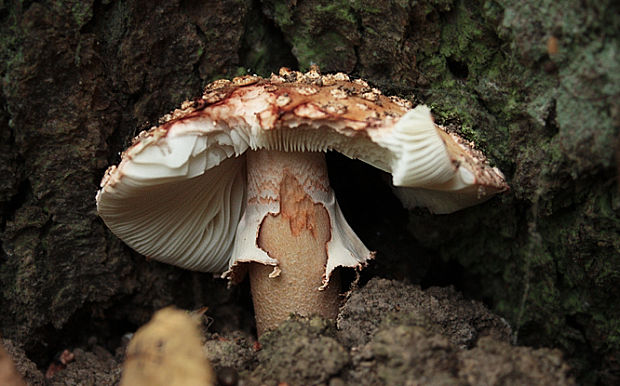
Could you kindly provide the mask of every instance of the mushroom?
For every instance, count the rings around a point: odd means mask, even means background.
[[[239,282],[248,270],[259,334],[274,327],[291,313],[316,314],[331,318],[337,315],[340,289],[337,267],[362,268],[374,255],[364,245],[345,220],[329,184],[324,155],[329,149],[360,160],[392,174],[393,185],[404,188],[398,193],[408,204],[426,207],[436,213],[447,213],[484,201],[507,188],[503,175],[466,141],[435,124],[428,107],[420,105],[412,109],[411,103],[399,98],[385,96],[362,80],[351,80],[343,73],[321,75],[316,68],[303,73],[284,69],[269,78],[247,76],[215,81],[207,86],[202,97],[182,104],[181,108],[163,117],[159,125],[139,134],[123,154],[120,164],[107,169],[96,198],[98,213],[110,229],[130,247],[151,258],[192,270],[223,273],[233,282]]]

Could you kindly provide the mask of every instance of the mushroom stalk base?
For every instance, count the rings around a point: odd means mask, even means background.
[[[248,180],[255,180],[258,184],[249,184],[249,189],[269,188],[278,192],[278,197],[270,197],[279,201],[280,212],[276,214],[268,214],[263,220],[260,226],[256,244],[272,258],[278,261],[278,267],[256,263],[249,263],[249,273],[258,333],[259,334],[274,328],[293,313],[304,315],[319,315],[326,318],[335,318],[338,312],[340,283],[337,271],[332,274],[326,287],[322,288],[327,260],[327,244],[331,238],[330,214],[323,204],[317,202],[307,193],[317,190],[330,190],[323,153],[280,152],[276,151],[260,151],[248,153]],[[259,192],[250,192],[249,197],[262,197]],[[265,178],[260,178],[260,173],[266,173]]]

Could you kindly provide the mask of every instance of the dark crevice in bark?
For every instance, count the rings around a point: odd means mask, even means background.
[[[242,44],[239,53],[240,63],[252,73],[256,73],[263,76],[269,76],[270,72],[277,73],[280,67],[288,67],[292,69],[300,68],[298,62],[292,52],[292,46],[285,38],[284,33],[266,13],[261,0],[252,0],[245,24],[245,31],[242,40]]]
[[[25,179],[20,182],[17,188],[17,193],[11,197],[10,201],[7,202],[2,209],[1,213],[3,214],[2,222],[0,224],[0,231],[4,232],[7,221],[12,221],[16,212],[28,199],[31,195],[32,191],[29,180]]]
[[[360,36],[359,43],[353,46],[355,54],[356,62],[350,74],[356,77],[362,77],[362,72],[360,57],[360,48],[363,43],[364,33],[364,28],[361,13],[357,10],[352,14],[355,18],[356,25],[359,36]]]
[[[458,79],[466,79],[469,75],[469,70],[467,64],[461,61],[460,61],[453,57],[447,57],[446,60],[447,66],[450,72]]]
[[[113,1],[105,3],[100,0],[94,0],[92,7],[92,16],[89,21],[80,28],[79,33],[83,34],[90,33],[96,34],[97,32],[101,30],[101,21],[109,19],[109,13],[112,7],[117,6]]]
[[[551,105],[549,108],[547,116],[545,120],[545,124],[546,134],[549,138],[553,137],[558,134],[559,130],[556,120],[557,113],[556,108],[557,102],[555,99],[551,101]]]

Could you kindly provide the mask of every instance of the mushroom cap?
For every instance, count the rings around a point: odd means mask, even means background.
[[[434,123],[428,107],[420,105],[413,109],[410,102],[396,97],[386,97],[362,80],[351,80],[343,73],[322,75],[315,70],[304,73],[281,69],[279,74],[266,79],[256,76],[248,76],[216,81],[206,86],[203,97],[182,103],[182,107],[163,117],[159,125],[139,134],[123,154],[120,164],[107,169],[96,198],[98,213],[110,229],[129,246],[147,256],[189,269],[213,272],[223,272],[230,264],[236,228],[244,212],[246,189],[244,153],[248,150],[313,151],[337,151],[351,158],[359,159],[392,174],[394,186],[407,188],[398,194],[409,204],[426,206],[435,213],[448,213],[483,201],[508,188],[500,171],[489,166],[482,153],[473,150],[472,145]]]

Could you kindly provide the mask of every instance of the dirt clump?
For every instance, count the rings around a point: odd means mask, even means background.
[[[462,385],[483,383],[502,384],[575,385],[571,370],[558,350],[512,346],[510,326],[500,317],[490,312],[482,303],[466,299],[454,289],[436,287],[427,289],[393,280],[373,279],[352,294],[341,308],[337,322],[314,317],[293,316],[272,331],[264,333],[258,340],[245,331],[203,332],[204,348],[221,385],[277,385],[284,382],[290,385],[328,385],[387,384],[393,385],[440,384]],[[45,381],[43,374],[20,349],[5,340],[4,345],[25,380],[31,385],[92,384],[117,384],[120,379],[123,350],[118,348],[116,356],[96,344],[86,351],[80,348],[73,349],[74,360]]]

